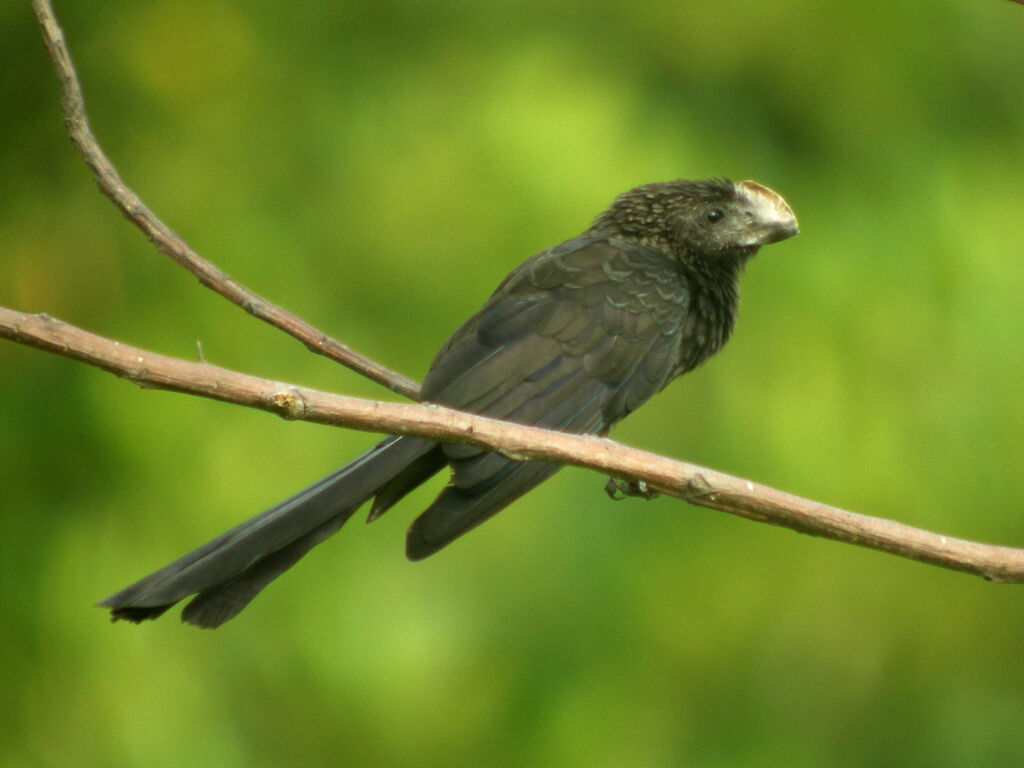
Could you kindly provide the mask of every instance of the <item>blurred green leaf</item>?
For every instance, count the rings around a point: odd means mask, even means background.
[[[577,233],[621,190],[648,181],[722,174],[760,180],[783,192],[801,217],[802,236],[765,252],[749,266],[737,335],[722,355],[667,390],[618,429],[619,439],[861,511],[965,536],[1022,545],[1024,216],[1024,13],[1012,3],[635,2],[473,3],[460,0],[280,4],[165,0],[133,6],[102,0],[58,7],[100,140],[127,180],[169,224],[233,276],[383,362],[420,377],[440,343],[523,257]],[[141,391],[108,375],[9,344],[0,346],[0,595],[7,614],[0,633],[0,762],[9,766],[454,765],[954,766],[1022,763],[1024,612],[1020,590],[663,501],[608,503],[599,477],[570,469],[438,557],[413,566],[402,559],[403,529],[437,488],[425,489],[368,529],[352,523],[218,633],[199,633],[168,618],[140,628],[108,624],[92,602],[337,466],[373,439],[167,394]],[[0,304],[52,315],[160,352],[209,361],[362,397],[389,395],[247,318],[155,253],[99,194],[62,133],[56,84],[28,10],[1,10],[0,123]]]

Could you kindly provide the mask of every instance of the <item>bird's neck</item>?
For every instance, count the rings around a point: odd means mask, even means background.
[[[751,254],[737,254],[733,257],[717,254],[713,260],[697,258],[680,265],[679,269],[690,290],[690,300],[686,319],[684,323],[679,374],[684,373],[698,366],[723,347],[730,337],[737,316],[739,300],[738,284],[745,262]]]

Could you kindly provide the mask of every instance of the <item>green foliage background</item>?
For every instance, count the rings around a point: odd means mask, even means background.
[[[672,387],[618,429],[616,438],[849,508],[971,538],[1024,546],[1024,338],[1024,7],[999,0],[901,0],[895,2],[600,0],[557,3],[383,0],[313,3],[101,0],[59,6],[98,136],[131,186],[196,248],[247,284],[386,364],[420,377],[438,345],[521,258],[575,234],[621,190],[651,180],[712,175],[759,179],[786,194],[801,219],[801,237],[765,250],[749,267],[738,331],[725,353]],[[437,485],[367,528],[353,522],[220,631],[199,633],[170,616],[145,626],[112,625],[90,604],[330,470],[372,442],[373,436],[275,420],[262,413],[138,388],[95,370],[9,343],[0,345],[0,756],[3,766],[819,766],[1018,765],[1024,762],[1024,591],[667,501],[609,503],[597,475],[571,469],[439,556],[414,566],[403,559],[403,530]],[[56,83],[26,2],[0,5],[0,304],[55,316],[147,348],[218,364],[345,393],[384,398],[381,389],[319,358],[220,300],[151,249],[99,194],[62,132]]]

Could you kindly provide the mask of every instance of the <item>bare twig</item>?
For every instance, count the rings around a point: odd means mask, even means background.
[[[93,365],[128,379],[141,386],[183,392],[270,411],[283,417],[377,432],[404,434],[478,445],[517,459],[547,461],[585,467],[636,481],[695,504],[814,535],[821,536],[984,577],[998,582],[1024,582],[1024,550],[952,538],[884,519],[849,512],[699,466],[677,461],[596,437],[573,435],[494,420],[433,405],[393,404],[340,396],[262,379],[207,364],[184,361],[127,346],[42,315],[31,315],[0,308],[0,336]]]
[[[845,511],[711,470],[630,448],[602,438],[566,434],[493,420],[432,405],[390,404],[334,395],[262,379],[202,363],[187,362],[127,346],[42,315],[30,315],[0,308],[0,336],[93,365],[128,379],[141,386],[183,392],[270,411],[283,417],[387,433],[415,435],[453,442],[466,442],[492,449],[517,460],[548,461],[591,468],[717,510],[982,576],[993,581],[1024,583],[1024,550],[968,541],[936,534],[895,522]],[[416,383],[374,362],[243,287],[201,257],[161,222],[122,181],[91,133],[84,110],[81,90],[49,1],[32,0],[61,83],[64,115],[68,134],[90,168],[102,192],[166,255],[193,273],[204,284],[253,314],[292,335],[313,351],[325,355],[410,398],[418,397]]]
[[[160,252],[169,257],[197,277],[201,284],[215,291],[256,317],[282,330],[300,341],[312,351],[330,358],[410,399],[418,399],[419,386],[416,382],[366,357],[291,313],[273,304],[242,285],[196,253],[185,241],[162,222],[122,180],[91,131],[85,111],[81,87],[49,0],[31,0],[40,24],[43,38],[59,78],[62,96],[62,110],[68,135],[90,169],[99,188],[137,228],[141,230]]]

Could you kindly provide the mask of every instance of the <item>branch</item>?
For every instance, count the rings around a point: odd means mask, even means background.
[[[538,460],[585,467],[648,485],[657,490],[698,505],[813,535],[829,538],[976,575],[998,582],[1024,583],[1024,550],[952,538],[884,519],[849,512],[699,466],[669,459],[598,437],[573,435],[495,420],[429,404],[394,404],[341,396],[259,378],[204,363],[189,362],[130,347],[43,315],[29,315],[0,307],[0,336],[93,365],[145,387],[187,393],[273,412],[282,417],[375,432],[412,435],[452,442],[464,442],[490,449],[517,460]]]
[[[210,288],[256,317],[294,337],[312,351],[330,358],[410,399],[418,399],[419,386],[416,382],[373,361],[291,313],[273,304],[242,285],[196,253],[185,241],[162,222],[122,180],[91,131],[85,111],[81,87],[49,0],[33,0],[32,5],[40,24],[44,41],[60,81],[63,113],[66,132],[90,169],[101,192],[163,253],[198,278],[201,284]]]
[[[701,506],[978,575],[992,581],[1024,582],[1024,550],[947,537],[891,521],[845,511],[691,464],[675,461],[597,437],[572,435],[503,422],[432,405],[391,404],[338,396],[258,378],[203,363],[188,362],[130,347],[42,315],[30,315],[0,308],[0,336],[97,366],[144,387],[183,392],[270,411],[284,417],[358,429],[476,444],[518,460],[541,460],[590,468],[650,487]],[[159,250],[197,277],[199,281],[255,316],[297,338],[311,350],[335,360],[407,397],[418,398],[418,384],[362,355],[244,287],[196,253],[145,206],[136,193],[126,186],[90,131],[81,89],[49,0],[31,0],[61,84],[63,111],[67,133],[91,170],[99,188]]]

